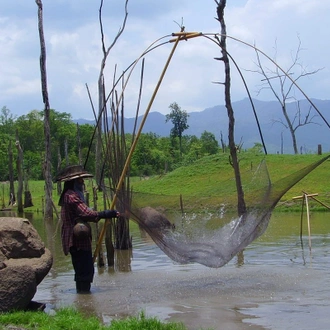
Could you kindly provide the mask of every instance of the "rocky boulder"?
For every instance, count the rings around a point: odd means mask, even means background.
[[[45,246],[36,230],[27,219],[12,217],[0,217],[0,308],[0,312],[6,312],[12,310],[19,310],[26,309],[37,291],[37,287],[48,273],[52,265],[53,260],[51,253]]]

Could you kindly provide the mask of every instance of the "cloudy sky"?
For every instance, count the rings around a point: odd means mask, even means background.
[[[225,15],[228,35],[244,42],[228,40],[228,51],[235,60],[246,78],[252,96],[262,100],[275,99],[266,91],[257,96],[262,77],[248,70],[256,70],[254,50],[243,43],[253,44],[272,58],[276,55],[276,62],[286,70],[292,63],[292,57],[296,51],[300,40],[299,62],[307,72],[322,69],[317,73],[300,80],[300,86],[310,98],[330,99],[330,54],[328,21],[330,10],[330,0],[228,0]],[[102,53],[98,15],[100,2],[96,0],[43,0],[44,28],[46,43],[49,98],[51,107],[57,111],[71,113],[73,119],[84,118],[93,120],[93,113],[86,87],[91,91],[93,103],[97,109],[97,83],[101,65]],[[37,20],[37,6],[34,0],[2,1],[0,16],[0,107],[6,106],[16,116],[24,115],[34,109],[43,110],[41,91],[39,59],[40,49]],[[182,23],[188,32],[195,31],[211,35],[220,32],[219,23],[215,20],[216,4],[214,0],[168,0],[164,1],[146,0],[129,0],[127,25],[124,32],[109,54],[105,71],[106,87],[109,92],[116,68],[117,76],[129,67],[151,44],[169,41],[173,32],[178,32]],[[171,103],[177,102],[181,108],[189,112],[198,111],[224,103],[223,86],[213,82],[223,81],[223,63],[213,59],[219,56],[219,48],[209,39],[198,37],[179,44],[151,110],[167,114]],[[167,43],[145,56],[145,65],[142,106],[145,110],[173,44]],[[124,15],[124,0],[104,0],[103,18],[106,47],[110,46],[122,23]],[[128,81],[125,91],[125,117],[134,117],[139,89],[141,62],[138,62]],[[232,64],[232,100],[238,101],[248,96]],[[265,60],[264,64],[269,70],[273,69],[271,62]],[[291,74],[296,77],[301,73],[297,70]],[[302,98],[300,93],[296,92],[295,97]]]

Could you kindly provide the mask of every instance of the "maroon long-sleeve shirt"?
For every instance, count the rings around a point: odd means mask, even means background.
[[[68,190],[64,195],[63,204],[61,208],[61,212],[62,228],[61,233],[62,245],[65,256],[69,254],[70,247],[74,246],[79,250],[91,250],[92,246],[91,237],[81,238],[77,239],[73,234],[73,229],[78,220],[94,222],[98,221],[98,212],[93,210],[89,208],[86,204],[79,196],[76,192],[72,190]]]

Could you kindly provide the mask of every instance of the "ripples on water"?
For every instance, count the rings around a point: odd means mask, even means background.
[[[133,249],[130,253],[118,252],[116,265],[112,268],[97,269],[91,295],[77,295],[74,289],[73,274],[70,258],[65,256],[61,252],[58,239],[55,243],[44,236],[47,230],[43,227],[37,228],[54,254],[54,265],[52,270],[39,286],[35,299],[46,303],[48,312],[62,306],[73,305],[88,315],[97,315],[107,324],[113,319],[133,315],[143,310],[150,316],[155,316],[164,321],[174,321],[183,322],[190,330],[210,327],[214,329],[244,329],[248,327],[256,329],[327,329],[330,322],[330,258],[330,218],[327,212],[313,216],[311,224],[312,241],[312,250],[309,250],[306,225],[304,222],[302,242],[300,238],[300,214],[292,215],[276,214],[272,216],[269,227],[263,236],[248,246],[241,255],[237,256],[223,267],[215,269],[196,264],[180,265],[173,262],[146,236],[137,229],[131,231],[133,238]]]

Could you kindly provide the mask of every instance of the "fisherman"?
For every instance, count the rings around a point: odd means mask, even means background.
[[[75,272],[74,279],[76,283],[76,287],[77,293],[90,293],[91,286],[94,276],[94,264],[92,252],[92,241],[91,228],[88,222],[98,222],[101,218],[108,219],[121,216],[117,210],[107,210],[98,212],[88,207],[85,201],[84,194],[84,178],[90,178],[94,176],[89,173],[80,165],[72,165],[63,169],[56,177],[56,182],[64,182],[64,187],[58,203],[61,208],[61,218],[62,222],[61,235],[63,251],[66,256],[70,253],[73,266]]]

